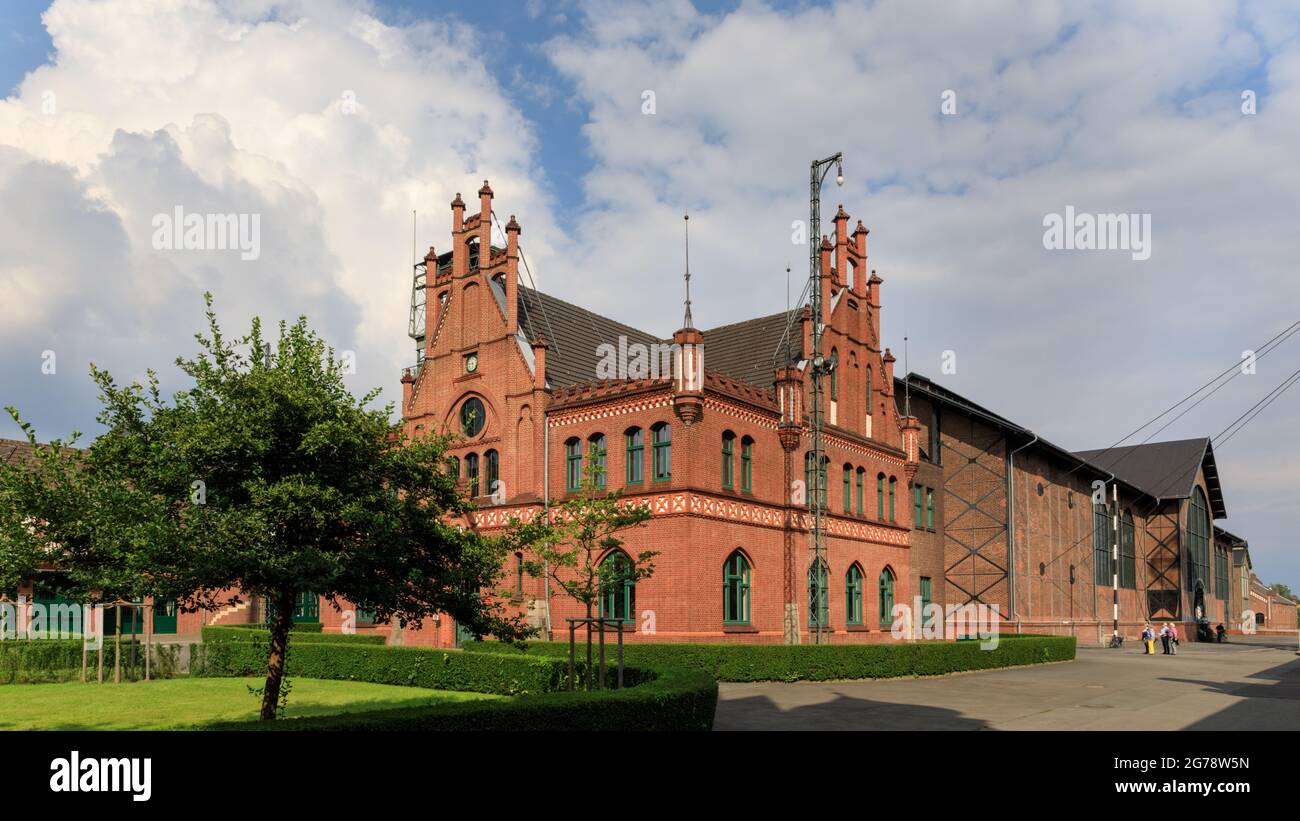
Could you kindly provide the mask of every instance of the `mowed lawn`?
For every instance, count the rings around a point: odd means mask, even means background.
[[[113,685],[88,683],[14,684],[0,686],[0,730],[153,730],[186,728],[217,721],[257,720],[261,699],[249,693],[249,687],[260,688],[265,681],[260,678],[179,678]],[[345,681],[294,678],[283,718],[288,718],[404,707],[414,707],[462,701],[503,698],[495,695]]]

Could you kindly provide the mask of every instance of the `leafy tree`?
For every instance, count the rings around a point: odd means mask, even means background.
[[[581,491],[552,510],[549,518],[543,510],[527,521],[512,519],[504,537],[511,547],[532,555],[524,564],[525,571],[535,577],[546,576],[566,594],[584,607],[586,619],[595,619],[602,595],[608,591],[620,589],[625,581],[636,582],[651,576],[654,571],[653,558],[658,551],[643,551],[623,562],[609,562],[602,559],[625,544],[617,533],[643,525],[650,517],[649,505],[624,502],[621,491],[605,491],[601,478],[601,469],[593,458],[585,464]],[[588,629],[586,639],[587,670],[592,668],[592,632]]]
[[[1283,583],[1276,583],[1270,586],[1277,593],[1293,601],[1297,598],[1287,584]]]
[[[259,320],[247,335],[231,342],[223,336],[207,294],[208,336],[198,334],[199,355],[175,362],[194,384],[165,401],[152,371],[146,385],[118,386],[107,372],[91,367],[104,407],[98,419],[108,430],[89,447],[74,480],[51,476],[47,496],[78,495],[84,500],[80,513],[50,502],[37,512],[43,536],[58,543],[56,564],[85,588],[133,577],[136,594],[176,600],[182,610],[215,609],[248,596],[266,598],[273,616],[261,717],[276,717],[295,603],[301,594],[320,595],[337,607],[341,599],[367,607],[377,619],[418,626],[433,613],[446,612],[473,631],[512,641],[531,634],[519,615],[505,616],[500,600],[478,592],[492,587],[503,569],[506,547],[502,540],[485,538],[454,523],[473,507],[444,468],[449,433],[409,439],[391,419],[393,408],[368,409],[378,390],[354,398],[342,383],[342,365],[302,317],[292,325],[281,322],[275,348],[266,345]],[[17,546],[15,568],[26,555]]]

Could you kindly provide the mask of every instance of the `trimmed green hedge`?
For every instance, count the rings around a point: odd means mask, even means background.
[[[204,729],[377,730],[544,730],[584,729],[655,730],[709,730],[712,725],[718,686],[711,675],[698,671],[650,666],[624,666],[624,689],[591,692],[563,690],[567,682],[567,660],[549,656],[320,643],[295,644],[291,639],[286,676],[337,679],[516,696],[508,701],[484,701],[267,722],[209,725]],[[192,676],[260,676],[265,674],[266,648],[259,643],[246,641],[219,641],[198,646],[190,666]],[[581,664],[575,671],[578,688],[584,687],[584,670]],[[617,672],[612,667],[606,671],[611,682]]]
[[[717,680],[731,682],[860,679],[934,675],[1074,659],[1077,644],[1074,637],[1020,636],[1001,638],[996,649],[983,650],[979,641],[817,645],[716,645],[677,643],[625,643],[625,665],[682,668],[706,672]],[[531,642],[513,647],[495,642],[469,642],[463,648],[471,653],[520,654],[561,658],[567,665],[568,643],[559,642]],[[578,645],[577,656],[585,657],[585,645]],[[607,660],[614,656],[607,643]]]
[[[319,622],[296,622],[291,625],[291,630],[298,633],[319,633],[323,632],[323,623]],[[219,626],[239,629],[268,630],[268,625],[261,623],[252,623],[248,624],[242,624],[220,625]]]
[[[514,654],[469,653],[413,648],[317,643],[298,644],[290,640],[286,676],[361,681],[385,684],[510,695],[548,692],[559,689],[568,664],[555,658]],[[268,648],[256,642],[220,641],[202,645],[191,663],[191,675],[212,677],[227,676],[265,676]]]
[[[34,683],[68,681],[80,676],[82,656],[82,639],[21,640],[21,639],[0,641],[0,683]],[[91,671],[95,669],[95,657],[92,656],[88,664]],[[111,648],[105,663],[111,658]]]
[[[81,676],[82,654],[82,639],[59,639],[55,640],[0,640],[0,684],[47,683],[79,680]],[[153,679],[171,678],[176,675],[181,645],[175,644],[154,644],[150,674]],[[131,643],[124,640],[121,647],[123,657],[121,671],[124,680],[133,681],[142,679],[144,675],[144,642],[137,643],[134,668],[131,664]],[[115,664],[116,643],[110,638],[104,640],[104,667],[106,680],[111,679]],[[87,654],[86,662],[87,680],[94,681],[98,678],[99,651],[91,649]]]
[[[209,730],[290,730],[437,731],[460,730],[490,731],[567,730],[687,730],[710,731],[717,703],[718,686],[712,677],[702,672],[682,669],[633,669],[625,666],[625,678],[634,677],[641,681],[637,686],[596,692],[554,692],[521,696],[505,701],[484,701],[263,722],[227,723],[203,726]],[[504,658],[512,656],[481,653],[459,655]]]
[[[211,626],[201,628],[202,640],[206,643],[228,641],[257,642],[269,642],[270,631],[258,625],[225,625]],[[290,638],[290,647],[306,643],[381,645],[385,644],[386,636],[381,634],[348,634],[293,631]]]

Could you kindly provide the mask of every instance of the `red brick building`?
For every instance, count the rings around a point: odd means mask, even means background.
[[[468,215],[459,195],[452,203],[451,249],[430,252],[424,260],[427,315],[420,338],[420,364],[403,377],[403,416],[410,435],[451,428],[463,436],[452,452],[461,475],[481,505],[471,524],[488,532],[574,494],[588,460],[600,460],[607,486],[652,509],[650,522],[626,533],[626,552],[659,551],[653,576],[608,597],[610,615],[625,619],[631,640],[806,642],[811,617],[826,620],[832,641],[877,641],[888,634],[893,604],[911,599],[907,487],[918,460],[905,449],[905,428],[894,399],[893,356],[880,343],[881,280],[866,269],[866,229],[841,210],[834,218],[835,234],[821,246],[824,346],[841,364],[831,382],[822,474],[833,498],[826,521],[827,560],[819,570],[810,566],[807,507],[799,495],[806,476],[806,382],[799,364],[811,330],[807,310],[793,322],[791,338],[781,345],[788,323],[784,313],[704,331],[686,325],[665,341],[519,284],[519,225],[513,217],[504,227],[505,247],[492,246],[492,190],[484,183],[477,214]],[[552,592],[540,578],[518,578],[517,601],[536,625],[560,635],[566,617],[582,615],[576,603]],[[448,644],[456,640],[454,625],[439,623],[403,637],[410,642]]]
[[[1295,629],[1295,605],[1255,581],[1246,541],[1213,524],[1228,515],[1212,448],[1205,438],[1073,453],[917,373],[898,378],[882,333],[882,280],[868,266],[866,228],[839,208],[819,249],[824,354],[838,362],[828,382],[821,477],[826,511],[824,561],[813,563],[807,493],[817,470],[809,454],[810,379],[805,379],[813,318],[806,307],[701,331],[691,326],[689,309],[672,339],[663,339],[524,286],[519,278],[521,227],[512,215],[504,226],[493,220],[493,191],[485,182],[474,214],[458,195],[451,204],[450,248],[430,250],[419,267],[409,333],[417,342],[417,363],[402,376],[402,414],[407,434],[456,431],[452,465],[480,506],[467,524],[489,533],[573,496],[585,469],[596,463],[607,487],[652,510],[648,523],[624,533],[627,554],[657,551],[653,576],[606,592],[603,613],[623,620],[630,641],[807,642],[819,621],[833,643],[889,640],[895,604],[995,605],[1003,632],[1054,632],[1104,644],[1116,625],[1130,639],[1149,621],[1179,621],[1190,638],[1199,620],[1237,632],[1248,619],[1264,630]],[[421,630],[389,628],[306,596],[298,617],[323,622],[326,630],[388,631],[392,642],[452,647],[464,638],[447,616],[427,620]],[[518,555],[507,572],[513,604],[541,631],[563,639],[567,618],[583,615],[578,605],[545,582],[522,573]],[[168,615],[165,603],[154,618],[184,634],[206,623],[256,622],[264,616],[258,601],[213,614]],[[504,245],[492,244],[494,221]]]
[[[812,323],[806,306],[792,319],[783,313],[700,331],[687,320],[667,341],[523,286],[519,278],[519,224],[512,216],[503,229],[504,248],[491,243],[493,191],[484,183],[477,213],[468,215],[459,194],[451,205],[451,247],[424,258],[425,322],[412,321],[420,363],[403,376],[403,414],[409,434],[451,428],[464,436],[453,451],[459,472],[481,504],[472,524],[488,532],[571,496],[588,461],[599,459],[607,485],[652,508],[649,524],[627,533],[626,551],[658,550],[654,576],[605,597],[607,614],[625,619],[630,640],[807,642],[814,619],[825,619],[832,642],[888,639],[894,604],[996,605],[1005,632],[1070,632],[1089,642],[1107,642],[1118,616],[1121,633],[1132,638],[1147,621],[1180,621],[1190,636],[1198,619],[1239,627],[1249,604],[1239,595],[1244,543],[1212,525],[1227,516],[1212,448],[1204,439],[1073,453],[917,374],[897,379],[881,333],[882,281],[867,265],[867,229],[840,208],[820,248],[824,351],[840,364],[829,383],[823,482],[827,512],[825,565],[812,565],[808,507],[800,493],[810,485],[808,408],[810,383],[804,376]],[[575,604],[537,579],[517,575],[515,600],[536,626],[562,638],[566,617],[582,615]],[[401,640],[450,646],[458,640],[454,625],[440,622]],[[1100,491],[1108,506],[1092,504]]]

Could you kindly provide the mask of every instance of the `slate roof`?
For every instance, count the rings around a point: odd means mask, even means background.
[[[33,450],[29,442],[22,440],[0,439],[0,462],[11,463],[28,463],[33,457]]]
[[[620,336],[626,336],[629,344],[639,343],[647,346],[664,342],[655,336],[597,314],[531,288],[519,286],[519,325],[531,337],[543,337],[550,343],[546,356],[547,380],[553,388],[597,382],[597,366],[600,362],[599,347],[606,343],[618,347]]]
[[[784,312],[723,326],[703,331],[705,371],[714,371],[762,388],[770,388],[774,382],[775,368],[780,366],[780,359],[776,357],[779,347],[784,347],[783,338],[790,314]],[[802,357],[802,329],[797,321],[791,330],[790,351],[790,364],[797,364]]]
[[[1067,458],[1079,460],[1104,477],[1113,474],[1121,482],[1153,498],[1172,499],[1188,498],[1191,494],[1198,468],[1203,468],[1213,519],[1221,519],[1227,516],[1217,469],[1209,439],[1202,438],[1093,450],[1071,452],[1039,437],[1036,444]],[[920,374],[911,373],[905,378],[896,378],[896,400],[901,402],[907,382],[913,393],[932,397],[1025,437],[1034,436],[1033,432],[941,386]]]
[[[536,290],[521,285],[519,289],[519,323],[529,337],[544,336],[550,344],[547,354],[548,383],[554,388],[597,382],[598,349],[601,344],[619,345],[619,336],[626,336],[628,342],[646,345],[671,344],[671,339],[663,339]],[[789,315],[784,312],[703,330],[706,369],[761,388],[770,388],[774,379],[774,356],[782,343]],[[796,364],[802,357],[802,334],[797,322],[792,331],[790,364]]]
[[[1226,517],[1221,486],[1209,438],[1201,438],[1151,443],[1100,450],[1078,451],[1076,455],[1108,471],[1152,496],[1164,499],[1187,498],[1191,496],[1199,467],[1203,467],[1213,518]]]

